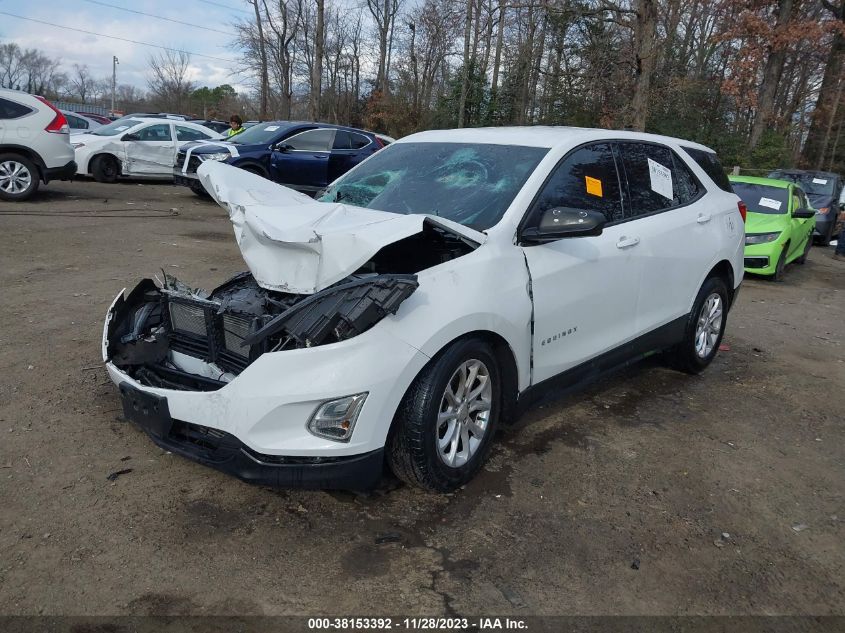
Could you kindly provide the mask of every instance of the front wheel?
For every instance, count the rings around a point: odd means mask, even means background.
[[[700,373],[711,363],[717,352],[723,336],[726,323],[729,297],[726,283],[720,277],[711,277],[706,280],[699,292],[688,316],[682,341],[669,351],[670,360],[677,369],[692,374]]]
[[[803,265],[807,260],[808,256],[813,244],[812,233],[807,238],[805,245],[804,250],[801,256],[794,261],[798,264]]]
[[[39,172],[32,162],[22,156],[14,154],[2,154],[0,158],[0,199],[11,201],[22,201],[28,199],[37,191],[39,184]]]
[[[488,456],[501,412],[501,373],[495,356],[489,345],[479,338],[468,338],[455,343],[427,365],[411,385],[398,409],[387,445],[387,460],[394,474],[407,483],[435,492],[449,492],[470,481],[481,467]]]
[[[776,282],[781,282],[784,280],[786,263],[786,256],[789,245],[788,242],[784,247],[777,261],[775,271],[771,279]]]

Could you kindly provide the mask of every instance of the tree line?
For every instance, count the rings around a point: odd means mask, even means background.
[[[229,44],[239,60],[232,82],[250,87],[239,95],[229,86],[202,89],[189,80],[190,56],[169,50],[150,56],[147,91],[121,83],[116,100],[124,110],[170,111],[225,118],[232,112],[259,119],[309,119],[359,126],[397,136],[432,128],[502,125],[566,125],[643,130],[699,141],[718,150],[726,164],[761,169],[794,165],[845,172],[843,56],[845,52],[845,0],[352,0],[245,0],[250,12],[233,26],[237,38]],[[0,84],[56,97],[109,103],[111,78],[93,78],[85,65],[62,71],[58,61],[14,44],[0,44]]]
[[[362,126],[400,136],[420,129],[513,124],[575,125],[643,130],[697,140],[718,149],[728,163],[761,168],[798,164],[813,168],[842,169],[845,157],[842,57],[845,34],[845,0],[364,0],[355,8],[328,0],[248,0],[253,16],[237,25],[242,77],[255,88],[256,117],[307,118]]]

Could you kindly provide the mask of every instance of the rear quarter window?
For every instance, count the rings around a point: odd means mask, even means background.
[[[19,118],[34,111],[31,108],[7,99],[0,98],[0,119],[6,120],[7,119],[12,119]]]
[[[702,169],[713,181],[719,188],[727,192],[732,192],[733,190],[730,182],[716,154],[712,152],[705,151],[693,148],[682,146],[682,148]]]

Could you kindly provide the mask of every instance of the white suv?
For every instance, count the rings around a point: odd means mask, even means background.
[[[68,180],[77,172],[73,149],[69,141],[69,128],[65,116],[44,98],[9,89],[0,89],[0,199],[15,201],[25,200],[36,192],[40,182],[48,183],[52,179]]]
[[[366,488],[379,480],[384,462],[403,480],[437,492],[451,490],[468,481],[483,464],[498,426],[512,421],[522,407],[557,384],[570,388],[652,353],[663,351],[678,369],[697,374],[714,359],[743,275],[744,210],[711,149],[693,143],[649,134],[584,129],[531,127],[422,132],[397,141],[337,179],[318,201],[227,165],[207,160],[198,171],[205,188],[229,213],[248,270],[208,293],[166,276],[159,285],[147,278],[126,296],[120,293],[108,312],[101,347],[110,377],[121,389],[126,417],[138,423],[158,445],[249,480],[273,485]]]

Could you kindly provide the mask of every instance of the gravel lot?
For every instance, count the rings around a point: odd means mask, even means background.
[[[830,259],[831,249],[814,249],[806,266],[792,266],[783,284],[747,278],[724,340],[730,346],[701,377],[688,377],[650,360],[580,393],[533,407],[513,430],[501,436],[487,469],[465,489],[447,497],[429,495],[388,480],[372,494],[272,490],[251,486],[158,449],[142,433],[122,420],[117,389],[106,379],[99,350],[104,312],[117,291],[161,269],[207,288],[244,268],[225,211],[183,188],[135,181],[108,185],[81,181],[51,184],[29,203],[0,203],[0,324],[0,614],[358,614],[842,614],[845,603],[845,412],[845,265]],[[106,476],[123,468],[133,470],[111,482]]]

